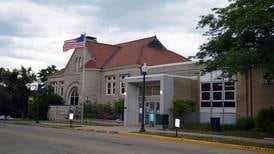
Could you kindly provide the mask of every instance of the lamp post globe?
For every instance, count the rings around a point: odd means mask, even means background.
[[[145,99],[145,84],[146,80],[145,82],[145,77],[147,73],[148,69],[146,63],[144,63],[141,68],[141,72],[143,76],[143,85],[142,89],[143,87],[142,100],[142,114],[141,123],[141,127],[139,132],[145,132],[145,126],[144,122],[145,124],[144,119],[145,115],[144,111]]]

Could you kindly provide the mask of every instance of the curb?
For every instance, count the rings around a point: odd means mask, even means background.
[[[241,145],[215,142],[206,141],[198,140],[183,138],[179,138],[163,136],[155,135],[145,134],[135,133],[121,132],[120,135],[140,137],[145,137],[153,139],[167,140],[171,141],[186,142],[196,144],[200,144],[214,146],[228,148],[253,151],[262,152],[274,153],[274,148],[267,148],[252,146]]]
[[[103,130],[90,129],[86,129],[76,128],[75,130],[81,131],[92,132],[100,133],[113,134],[121,134],[117,131],[115,131],[109,130],[111,131]]]

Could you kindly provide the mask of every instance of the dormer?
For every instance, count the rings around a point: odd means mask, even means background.
[[[149,47],[154,48],[166,49],[164,45],[155,37],[155,39],[154,39],[146,45]]]

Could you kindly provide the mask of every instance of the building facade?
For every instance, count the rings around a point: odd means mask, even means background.
[[[125,98],[124,121],[125,126],[139,126],[141,117],[142,87],[142,79],[140,68],[145,62],[148,66],[148,73],[146,77],[145,122],[149,124],[149,115],[153,114],[156,116],[155,125],[160,128],[169,127],[173,127],[173,115],[171,109],[174,107],[172,101],[177,99],[192,100],[196,102],[196,111],[192,113],[188,113],[184,120],[187,121],[208,123],[211,117],[219,117],[222,123],[231,124],[236,123],[237,118],[254,115],[261,109],[272,106],[274,106],[274,97],[272,96],[274,89],[273,82],[266,82],[263,78],[262,70],[258,69],[254,69],[252,87],[253,95],[252,100],[249,94],[251,87],[247,85],[244,77],[240,75],[236,75],[231,79],[220,78],[221,71],[212,72],[201,75],[200,71],[202,67],[184,57],[173,52],[165,48],[156,36],[137,40],[113,45],[96,42],[94,39],[88,39],[87,44],[87,51],[80,49],[75,50],[65,68],[50,76],[49,81],[53,86],[56,93],[63,97],[67,106],[71,106],[81,108],[82,104],[87,100],[93,103],[111,103],[118,99]]]

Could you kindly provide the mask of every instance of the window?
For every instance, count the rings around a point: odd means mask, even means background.
[[[62,96],[63,96],[64,82],[63,81],[59,81],[59,95]]]
[[[211,105],[211,103],[210,102],[206,102],[202,101],[201,103],[201,107],[210,107]]]
[[[125,75],[120,75],[120,94],[123,95],[124,95],[126,90],[125,87],[126,89],[124,79],[130,75],[123,74]]]
[[[79,66],[79,71],[81,67],[82,67],[83,63],[83,58],[81,57],[79,57],[79,62],[78,62],[79,64],[78,68]]]
[[[231,82],[217,82],[205,83],[201,83],[201,107],[235,107],[235,82]]]
[[[58,94],[58,83],[56,81],[52,82],[52,84],[53,90],[55,94]]]
[[[76,57],[75,62],[75,71],[78,72],[78,67],[79,69],[78,64],[78,57]]]
[[[76,87],[73,87],[71,91],[70,100],[70,105],[78,105],[79,97],[78,91]]]
[[[76,57],[75,60],[75,71],[78,72],[81,70],[79,69],[83,67],[83,58],[81,57]]]
[[[210,102],[210,96],[211,84],[209,83],[202,83],[201,86],[201,107],[209,107],[211,106],[209,100]]]
[[[106,94],[109,95],[115,95],[116,91],[116,77],[114,76],[107,76],[106,79]]]

